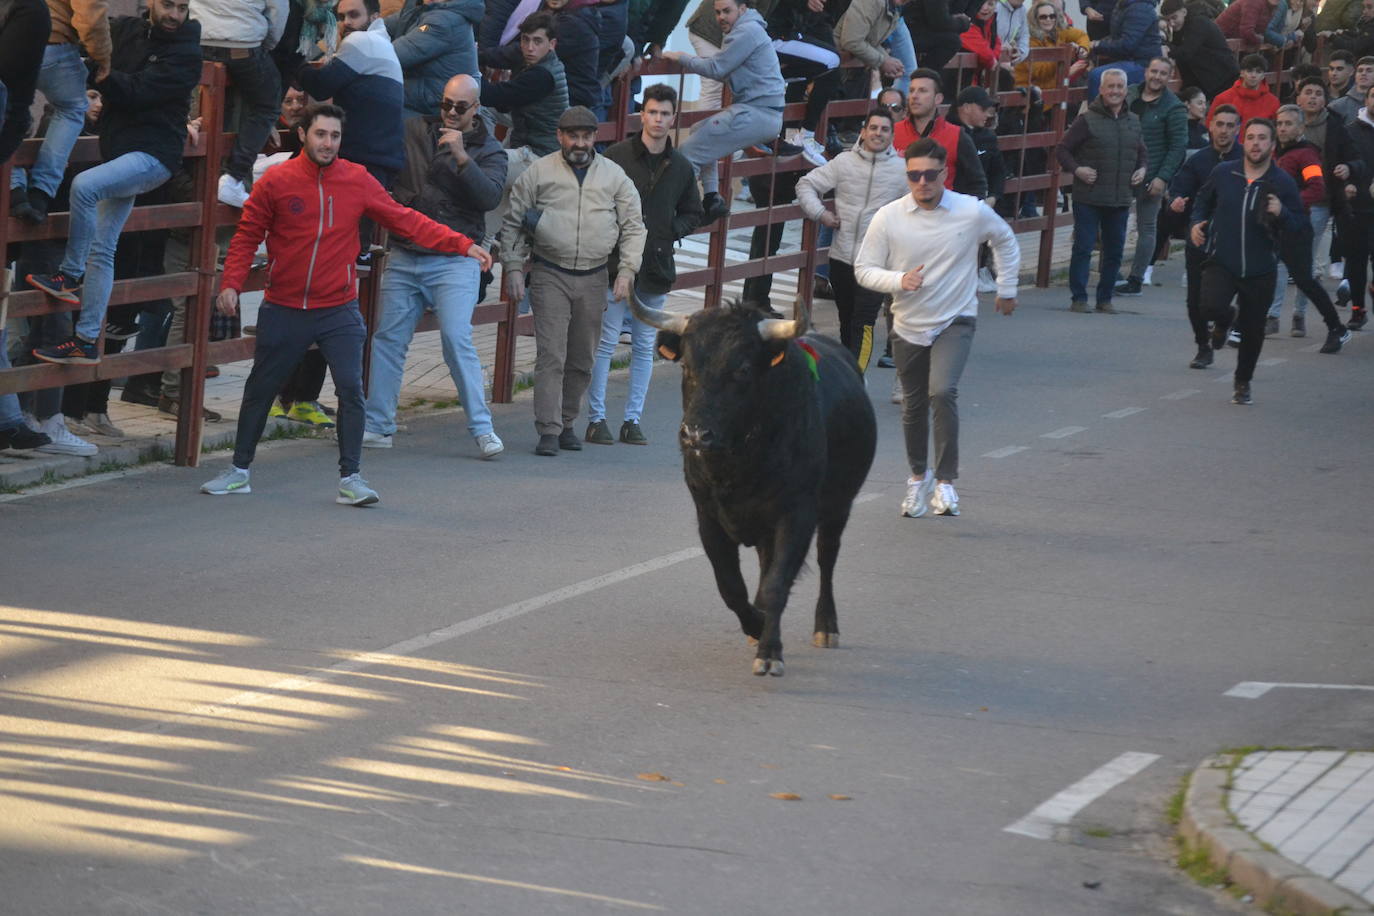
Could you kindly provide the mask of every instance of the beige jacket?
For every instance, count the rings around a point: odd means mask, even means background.
[[[606,263],[617,247],[620,255],[617,273],[626,273],[633,279],[640,267],[646,236],[638,190],[620,166],[601,155],[595,155],[581,184],[559,150],[535,161],[514,183],[500,234],[501,258],[504,271],[520,270],[529,254],[569,270],[592,270]]]
[[[51,21],[50,44],[79,43],[84,46],[87,54],[104,68],[109,68],[112,51],[106,0],[47,0]]]
[[[836,43],[840,49],[859,59],[870,69],[878,69],[889,55],[881,46],[896,29],[901,17],[901,8],[890,9],[888,0],[854,0],[841,18],[835,30]]]

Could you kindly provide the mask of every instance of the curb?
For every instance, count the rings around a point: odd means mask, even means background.
[[[1185,796],[1179,834],[1187,843],[1205,851],[1214,866],[1225,871],[1233,882],[1253,895],[1258,905],[1279,907],[1302,916],[1328,916],[1337,912],[1343,916],[1374,916],[1374,907],[1342,888],[1268,849],[1258,840],[1236,825],[1226,806],[1227,785],[1231,774],[1231,760],[1227,757],[1212,757],[1203,761],[1193,773]]]

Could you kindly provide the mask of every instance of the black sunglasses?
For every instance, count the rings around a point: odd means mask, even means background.
[[[890,103],[879,106],[889,110],[896,111],[904,110],[906,107],[905,103]]]
[[[453,112],[460,116],[464,115],[470,110],[477,107],[477,103],[453,102],[447,99],[442,99],[439,106],[444,113]]]
[[[906,175],[910,182],[919,184],[923,181],[929,183],[937,183],[940,179],[946,168],[942,167],[937,169],[915,170],[907,170]]]

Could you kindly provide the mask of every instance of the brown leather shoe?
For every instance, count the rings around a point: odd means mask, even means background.
[[[160,396],[158,404],[158,412],[176,417],[179,415],[179,400],[170,398],[166,396]],[[203,407],[203,419],[207,422],[220,422],[223,418],[221,414],[208,408]]]

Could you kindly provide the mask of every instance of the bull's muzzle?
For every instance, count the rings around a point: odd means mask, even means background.
[[[719,441],[709,428],[695,426],[683,423],[679,431],[679,440],[683,449],[698,453],[702,453],[719,448]]]

